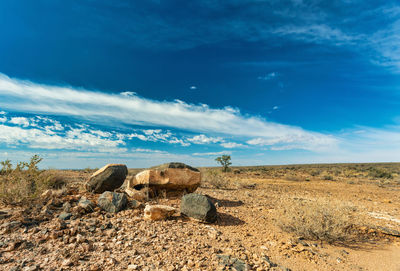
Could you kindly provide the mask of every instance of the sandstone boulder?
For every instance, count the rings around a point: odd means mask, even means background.
[[[199,194],[191,193],[192,194],[187,194],[182,197],[180,208],[181,214],[195,219],[204,222],[211,223],[216,221],[217,217],[217,213],[216,208],[209,198],[203,195]]]
[[[139,173],[128,182],[126,190],[127,194],[131,194],[133,190],[139,190],[144,187],[148,187],[152,191],[156,193],[159,191],[185,191],[190,193],[195,191],[199,187],[201,179],[201,174],[199,170],[183,163],[173,162],[175,163],[169,163],[154,167]]]
[[[123,193],[119,193],[107,191],[103,193],[102,193],[98,199],[98,203],[99,207],[108,212],[116,213],[125,208],[127,204],[127,198],[125,194]]]
[[[140,190],[132,189],[126,189],[125,192],[126,192],[128,196],[137,201],[143,202],[147,200],[148,198],[148,192],[146,188],[144,188]]]
[[[86,184],[86,189],[90,192],[98,193],[102,193],[106,191],[112,191],[117,188],[118,188],[123,184],[128,172],[126,165],[120,164],[108,164],[102,168],[97,171],[91,176]]]
[[[144,210],[144,219],[151,220],[163,220],[169,217],[175,213],[176,211],[176,209],[172,207],[163,205],[147,205]]]

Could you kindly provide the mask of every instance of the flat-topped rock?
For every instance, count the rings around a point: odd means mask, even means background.
[[[153,191],[157,190],[176,191],[185,191],[190,193],[194,191],[199,187],[201,180],[201,174],[199,170],[183,163],[174,162],[160,165],[143,171],[139,173],[130,180],[129,181],[126,188],[128,195],[130,190],[138,190],[143,187],[148,187]]]
[[[118,188],[123,184],[128,173],[128,169],[127,169],[126,165],[120,164],[107,164],[107,165],[95,172],[91,176],[86,184],[87,191],[95,193],[102,193],[106,191],[112,191]]]

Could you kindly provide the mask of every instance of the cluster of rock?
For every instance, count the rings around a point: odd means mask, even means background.
[[[140,172],[130,179],[126,180],[128,173],[127,165],[119,164],[108,164],[94,173],[89,179],[85,185],[87,191],[96,194],[102,194],[98,197],[97,206],[107,212],[116,213],[126,208],[129,203],[135,207],[140,206],[140,202],[145,202],[153,197],[161,195],[183,195],[181,202],[180,209],[181,215],[189,217],[202,222],[212,223],[216,221],[217,217],[217,212],[215,207],[208,197],[200,194],[192,193],[200,186],[201,174],[199,170],[183,163],[175,163],[177,162],[160,165]],[[160,205],[146,205],[144,209],[144,219],[153,220],[163,220],[177,213],[177,209],[170,206]],[[94,204],[85,198],[81,198],[78,205],[86,211],[89,212],[95,208]],[[60,215],[60,219],[69,219],[70,214],[65,212]],[[113,192],[117,189],[121,189],[123,193]]]

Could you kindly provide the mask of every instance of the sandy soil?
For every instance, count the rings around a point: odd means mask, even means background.
[[[83,194],[95,202],[97,196],[83,192],[80,187],[89,174],[80,172],[68,172],[69,184],[66,193],[49,204],[33,206],[29,209],[3,206],[0,215],[0,270],[9,270],[229,270],[234,268],[222,265],[220,255],[225,255],[239,259],[248,264],[248,270],[400,270],[400,237],[396,236],[396,231],[400,232],[400,184],[381,186],[369,179],[353,178],[351,182],[343,179],[328,181],[315,178],[294,181],[278,177],[274,178],[244,171],[240,173],[229,173],[223,177],[229,182],[221,189],[216,189],[212,183],[205,183],[195,192],[208,195],[217,206],[218,219],[215,224],[202,224],[180,216],[179,213],[165,221],[146,221],[142,219],[143,207],[128,209],[117,214],[108,214],[98,209],[94,212],[74,217],[64,223],[57,218],[62,209],[62,204],[67,201],[74,205]],[[298,198],[314,200],[318,198],[350,205],[354,207],[359,225],[364,234],[361,240],[330,244],[316,240],[304,240],[292,233],[285,232],[278,226],[280,206]],[[149,202],[179,207],[180,199],[159,198]],[[48,214],[43,214],[43,205],[48,205]],[[392,235],[386,229],[394,230]]]

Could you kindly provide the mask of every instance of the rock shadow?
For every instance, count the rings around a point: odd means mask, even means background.
[[[221,207],[236,207],[244,205],[244,203],[240,200],[235,201],[223,199],[217,199],[207,195],[207,196],[214,204],[218,203],[218,206]]]
[[[236,226],[245,224],[245,221],[242,220],[229,214],[225,213],[218,212],[217,216],[217,220],[215,223],[216,225],[223,226]]]

